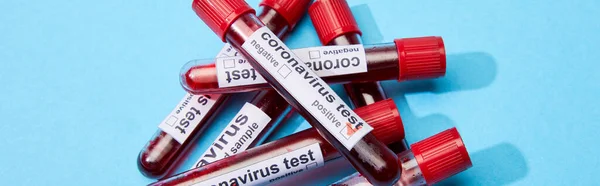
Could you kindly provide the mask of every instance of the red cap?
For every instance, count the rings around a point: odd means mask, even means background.
[[[399,58],[399,81],[408,80],[434,78],[444,76],[446,72],[446,55],[443,40],[441,37],[433,36],[428,37],[396,39],[395,42]]]
[[[275,10],[279,14],[284,17],[284,18],[288,23],[291,30],[302,17],[306,11],[312,0],[263,0],[258,6],[266,6],[271,8]]]
[[[465,170],[472,166],[472,162],[461,138],[456,128],[452,128],[411,145],[411,148],[427,184],[430,185],[440,181]]]
[[[371,132],[375,137],[385,144],[389,144],[403,140],[405,136],[403,125],[400,115],[394,102],[392,99],[386,99],[360,108],[354,109],[355,113],[363,119],[367,123],[375,129]]]
[[[355,33],[362,34],[355,19],[351,12],[350,8],[345,0],[318,0],[311,5],[309,9],[309,14],[314,26],[317,33],[323,45],[327,45],[332,40],[341,35],[351,33]]]
[[[255,14],[255,10],[250,7],[245,1],[241,0],[193,0],[192,4],[192,8],[201,19],[224,41],[226,33],[232,23],[239,17],[244,14],[249,13]]]

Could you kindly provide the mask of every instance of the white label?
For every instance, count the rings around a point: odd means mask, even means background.
[[[235,57],[219,58],[215,59],[215,64],[217,71],[217,75],[219,87],[223,88],[226,87],[232,87],[246,85],[260,84],[267,83],[265,79],[248,63],[246,59],[240,56]]]
[[[297,49],[292,50],[293,53],[320,77],[334,76],[338,75],[353,74],[367,72],[366,54],[363,45],[350,45],[346,46],[326,46]],[[220,58],[215,60],[219,87],[221,88],[247,85],[260,84],[266,83],[266,81],[248,62],[242,55],[235,57]]]
[[[196,162],[192,168],[200,167],[246,150],[253,141],[257,139],[257,135],[260,134],[271,120],[269,116],[261,110],[252,104],[246,103],[225,129],[221,133],[209,149],[204,152],[200,159]]]
[[[190,133],[195,130],[199,122],[203,120],[209,110],[214,106],[216,101],[221,95],[195,95],[187,93],[186,95],[164,120],[157,126],[163,131],[170,135],[182,145],[188,138]],[[229,57],[237,55],[239,54],[230,44],[225,44],[217,56],[218,57]]]
[[[367,72],[366,54],[363,45],[348,45],[344,46],[325,46],[306,48],[292,50],[294,54],[320,77],[336,76],[338,75],[353,74]]]
[[[296,174],[325,165],[319,143],[310,145],[257,163],[256,163],[219,176],[194,184],[194,186],[226,186],[259,185],[266,185]]]
[[[267,27],[263,27],[254,32],[246,41],[242,46],[259,64],[263,68],[295,99],[335,137],[340,142],[349,150],[365,135],[374,129],[363,120],[349,107],[344,102],[328,85],[311,70],[274,34]]]
[[[170,135],[181,144],[185,142],[188,138],[190,134],[197,126],[200,121],[207,117],[206,113],[215,105],[216,101],[221,95],[194,95],[188,93],[180,102],[176,108],[160,123],[158,127],[165,132]]]

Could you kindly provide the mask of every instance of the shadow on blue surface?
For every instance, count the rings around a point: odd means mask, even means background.
[[[410,109],[405,95],[413,93],[429,92],[437,94],[441,94],[449,92],[472,90],[480,89],[490,85],[495,79],[497,72],[497,66],[494,58],[490,54],[482,52],[470,52],[472,53],[453,54],[447,56],[447,66],[446,75],[442,78],[431,80],[410,81],[399,83],[395,81],[382,82],[384,89],[389,97],[394,99],[400,111],[407,132],[412,139],[423,139],[439,132],[455,126],[453,121],[445,115],[439,114],[434,114],[419,118]],[[371,10],[367,4],[362,4],[351,7],[351,9],[359,26],[362,31],[362,38],[365,43],[378,43],[385,42],[375,18],[374,18]]]
[[[437,185],[445,186],[464,185],[508,185],[525,177],[529,171],[525,158],[516,146],[509,143],[502,143],[471,154],[471,158],[473,165],[473,167],[455,176],[441,182]]]
[[[482,52],[470,52],[472,53],[453,54],[447,56],[447,66],[446,75],[441,78],[430,80],[409,81],[400,83],[387,83],[386,89],[391,96],[401,94],[420,92],[425,92],[442,93],[458,91],[474,90],[484,88],[493,82],[497,73],[497,68],[495,60],[490,54]]]
[[[496,64],[494,59],[491,55],[481,52],[468,53],[451,55],[447,56],[447,71],[445,76],[441,78],[430,80],[409,81],[400,83],[387,81],[382,83],[385,90],[389,97],[393,98],[398,107],[404,123],[408,139],[418,139],[412,142],[425,138],[447,129],[455,126],[454,122],[446,116],[441,114],[433,114],[423,117],[416,116],[411,110],[405,95],[416,93],[430,92],[436,94],[441,94],[449,92],[474,90],[483,88],[490,85],[494,80],[496,76]]]

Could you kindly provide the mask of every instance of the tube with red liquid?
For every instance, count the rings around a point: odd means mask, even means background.
[[[396,155],[370,133],[374,129],[347,106],[343,101],[326,83],[304,64],[281,40],[265,27],[263,23],[253,14],[254,10],[241,0],[194,0],[193,7],[197,14],[218,36],[227,41],[245,56],[251,66],[255,68],[278,93],[282,95],[291,106],[295,109],[330,143],[351,163],[356,170],[364,175],[372,183],[378,185],[391,185],[399,179],[401,171],[396,164],[397,159]]]
[[[349,45],[362,44],[361,31],[353,15],[349,6],[345,0],[318,0],[311,5],[308,12],[320,40],[323,45]],[[360,107],[375,103],[375,102],[388,99],[379,82],[356,82],[343,85],[354,107]],[[435,66],[428,66],[424,63],[422,68],[408,73],[415,77],[432,77],[443,76],[445,72],[445,68],[441,69]],[[414,48],[428,48],[427,45],[431,45],[435,46],[437,43],[429,38],[415,38],[411,39],[408,45]],[[420,52],[416,50],[406,52],[414,59],[420,59],[424,61],[434,60],[436,59],[428,59],[432,54],[428,52]],[[402,152],[408,150],[408,146],[405,139],[400,142],[388,145],[393,152]],[[427,67],[433,67],[433,69],[426,70]],[[385,56],[389,54],[382,53],[381,56]],[[436,76],[431,74],[438,71]]]
[[[472,165],[469,155],[460,136],[456,128],[452,128],[411,145],[412,150],[402,152],[398,154],[399,160],[399,165],[403,170],[403,174],[399,182],[396,183],[395,186],[417,186],[432,185],[470,168]],[[372,185],[363,177],[358,173],[347,177],[331,185],[333,186],[363,186]]]
[[[195,164],[192,168],[200,167],[221,159],[238,153],[261,144],[277,125],[288,116],[290,109],[286,101],[273,90],[269,90],[260,92],[254,96],[250,102],[246,103],[230,123],[212,144]],[[282,18],[278,21],[273,21],[274,25],[281,23],[287,24],[287,22],[297,23],[312,0],[264,0],[261,4],[270,7],[276,7]]]
[[[260,92],[249,102],[244,105],[241,110],[237,113],[229,124],[207,150],[203,154],[200,159],[196,162],[192,168],[201,167],[216,161],[244,151],[255,146],[260,145],[279,123],[287,117],[291,109],[285,100],[274,90]]]
[[[212,117],[225,101],[228,95],[224,94],[220,95],[199,95],[187,94],[170,114],[161,123],[158,130],[145,147],[141,151],[138,157],[138,168],[145,176],[152,177],[163,177],[174,165],[177,160],[181,155],[190,145],[191,141],[208,126]],[[262,9],[258,16],[276,35],[282,37],[291,30],[300,19],[312,0],[264,0],[260,5]],[[217,56],[221,57],[237,55],[237,51],[227,44]]]
[[[272,90],[262,92],[255,96],[251,102],[243,107],[230,123],[218,137],[213,144],[201,157],[195,164],[193,168],[200,167],[215,161],[253,147],[257,144],[260,144],[262,138],[268,135],[275,124],[280,123],[270,118],[279,118],[287,113],[286,109],[288,106],[284,99]],[[342,0],[322,0],[314,2],[309,11],[311,17],[316,29],[324,44],[331,45],[344,45],[361,44],[360,37],[360,32],[347,4]],[[346,91],[353,90],[350,95],[355,107],[361,107],[379,101],[386,99],[386,96],[377,82],[345,84]],[[403,152],[408,148],[405,142],[398,142],[392,145],[387,145],[395,152]],[[245,125],[247,123],[257,123],[245,129],[239,126]],[[231,67],[240,71],[245,70],[238,67],[238,68]],[[331,36],[331,38],[323,38],[323,36]]]
[[[323,45],[348,45],[361,44],[360,30],[355,20],[347,3],[343,0],[316,0],[309,8],[309,15],[317,33],[321,40]],[[351,83],[344,86],[350,97],[350,99],[355,107],[360,107],[374,103],[374,102],[384,100],[386,96],[377,82],[366,82],[362,83]],[[340,172],[340,169],[348,169],[350,165],[345,162],[340,161],[338,162],[331,162],[331,165],[305,172],[304,175],[287,180],[282,184],[292,184],[305,179],[314,179],[318,180],[327,179],[325,176],[330,172]],[[402,152],[408,149],[404,139],[387,145],[389,148],[396,153]]]
[[[330,46],[314,47],[303,49],[294,49],[293,52],[311,69],[320,77],[328,83],[369,82],[396,79],[400,81],[430,78],[436,78],[444,75],[446,71],[446,59],[443,41],[441,37],[426,37],[397,39],[392,43],[388,43],[365,46],[359,44],[361,39],[351,34],[341,38],[335,37],[326,43]],[[248,62],[242,55],[237,57],[218,58],[211,64],[188,63],[181,71],[181,83],[186,90],[195,94],[218,93],[247,92],[272,88],[267,82]],[[338,30],[336,32],[348,32],[352,30]],[[332,46],[345,44],[349,46]]]
[[[334,147],[325,140],[314,128],[310,128],[283,138],[259,146],[215,162],[202,167],[193,169],[166,179],[150,184],[154,186],[183,185],[225,185],[229,186],[234,185],[262,185],[281,180],[301,172],[307,171],[322,166],[329,161],[342,157]],[[362,117],[375,128],[372,132],[377,138],[388,144],[398,141],[404,138],[402,122],[399,114],[393,100],[389,99],[371,105],[355,109],[355,112]]]

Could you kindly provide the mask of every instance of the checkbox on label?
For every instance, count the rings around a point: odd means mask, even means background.
[[[320,56],[320,51],[318,50],[312,50],[314,51],[309,51],[309,59],[318,59],[322,56]]]
[[[178,119],[178,118],[172,115],[164,122],[168,125],[171,126],[173,126],[175,124]]]
[[[233,59],[226,59],[228,60],[223,60],[223,65],[225,69],[234,68],[235,68],[235,60]]]
[[[347,139],[351,139],[349,138],[354,134],[355,130],[351,128],[348,128],[348,126],[344,126],[346,127],[343,127],[341,131],[339,133]]]
[[[283,65],[278,71],[278,72],[282,77],[287,78],[287,77],[291,72],[291,70],[287,65]]]
[[[310,169],[318,167],[318,163],[316,162],[311,163],[306,165],[306,170],[310,170]]]

